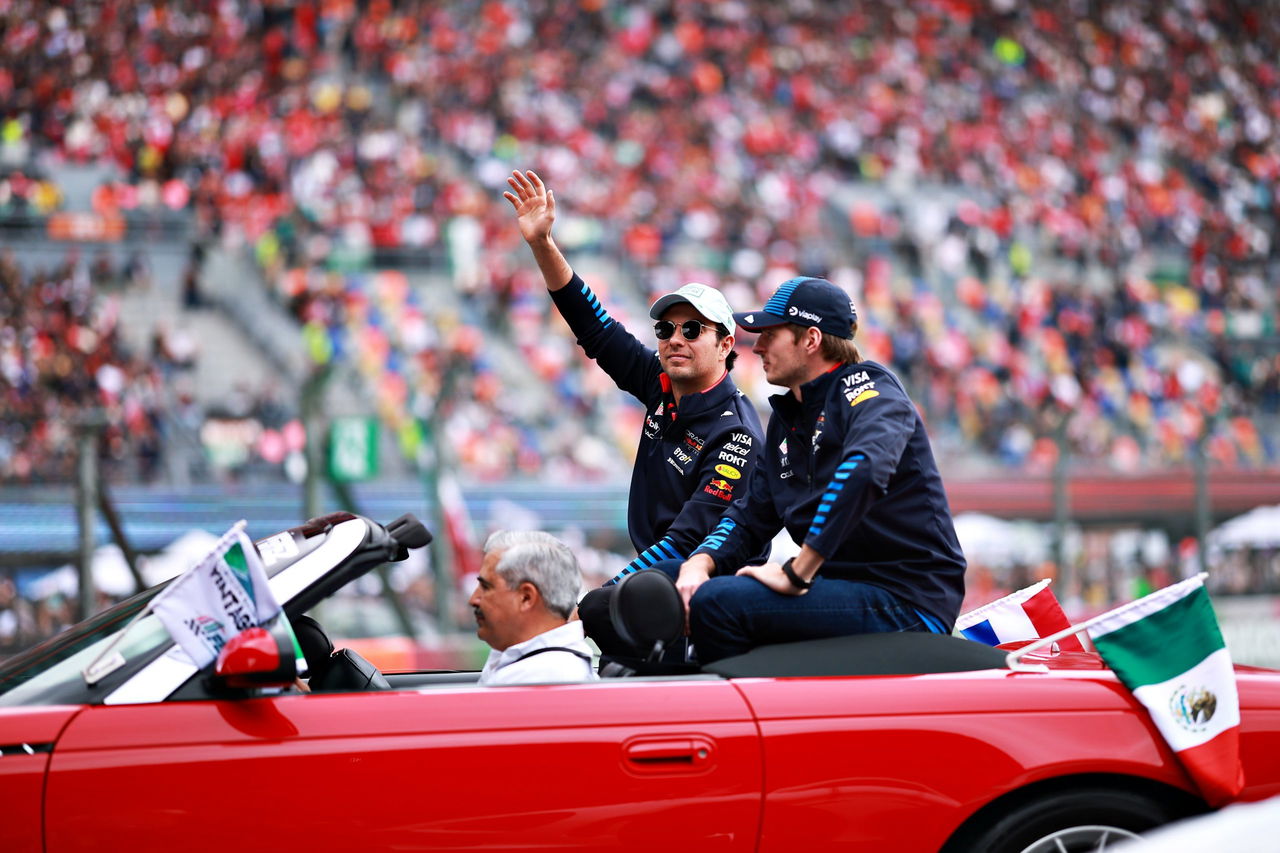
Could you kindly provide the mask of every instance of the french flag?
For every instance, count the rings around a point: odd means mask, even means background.
[[[993,646],[1004,643],[1038,639],[1069,628],[1071,624],[1049,586],[1051,579],[1046,579],[960,616],[956,624],[957,629],[965,638]],[[1057,646],[1064,651],[1085,651],[1078,636],[1072,635],[1059,641]]]

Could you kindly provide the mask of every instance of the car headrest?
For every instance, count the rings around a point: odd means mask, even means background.
[[[672,579],[661,570],[644,570],[627,575],[618,583],[610,600],[610,618],[615,629],[623,640],[641,650],[652,660],[656,660],[665,648],[680,638],[684,634],[685,618],[683,601]]]
[[[329,664],[330,658],[334,651],[334,646],[318,622],[308,615],[297,615],[290,620],[298,644],[302,651],[307,664],[308,676],[312,678],[322,677]]]

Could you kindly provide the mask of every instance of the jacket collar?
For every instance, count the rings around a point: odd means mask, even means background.
[[[839,365],[824,372],[814,379],[801,385],[802,400],[797,400],[793,392],[789,390],[783,393],[770,396],[769,401],[774,411],[790,423],[796,423],[803,413],[809,413],[812,419],[816,418],[816,414],[824,405],[833,383],[850,369],[858,365]]]
[[[720,407],[737,395],[738,391],[727,369],[718,382],[704,391],[683,395],[679,404],[678,413],[681,418],[696,417],[716,408]],[[670,378],[663,372],[660,377],[663,394],[668,397],[672,396]]]

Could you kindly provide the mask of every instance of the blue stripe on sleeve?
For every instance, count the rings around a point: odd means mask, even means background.
[[[844,483],[852,474],[860,462],[866,459],[862,454],[856,454],[838,465],[831,481],[824,494],[822,500],[812,521],[807,536],[820,536],[827,519],[826,513],[830,511],[832,504],[843,487]]]
[[[613,324],[613,320],[601,304],[598,298],[584,282],[581,288],[581,292],[594,312],[601,325],[606,328]]]
[[[657,543],[657,547],[666,552],[667,556],[667,559],[684,559],[683,555],[676,551],[671,542],[665,538]]]
[[[664,537],[636,557],[620,572],[604,584],[604,586],[613,585],[629,574],[648,569],[658,562],[675,559],[683,561],[684,557],[677,551],[668,537]]]
[[[737,525],[731,518],[722,518],[718,524],[704,540],[697,550],[703,549],[714,550],[720,549],[724,544],[727,538],[732,532]]]

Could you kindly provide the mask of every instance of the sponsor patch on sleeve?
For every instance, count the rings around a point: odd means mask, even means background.
[[[849,400],[851,408],[867,400],[879,396],[879,392],[873,389],[868,389],[862,391],[854,396]]]
[[[703,491],[708,494],[725,501],[731,501],[733,497],[732,492],[733,488],[733,484],[725,479],[713,479],[704,487]]]
[[[714,470],[723,477],[732,480],[736,480],[741,478],[741,473],[738,469],[724,463],[715,465]]]

